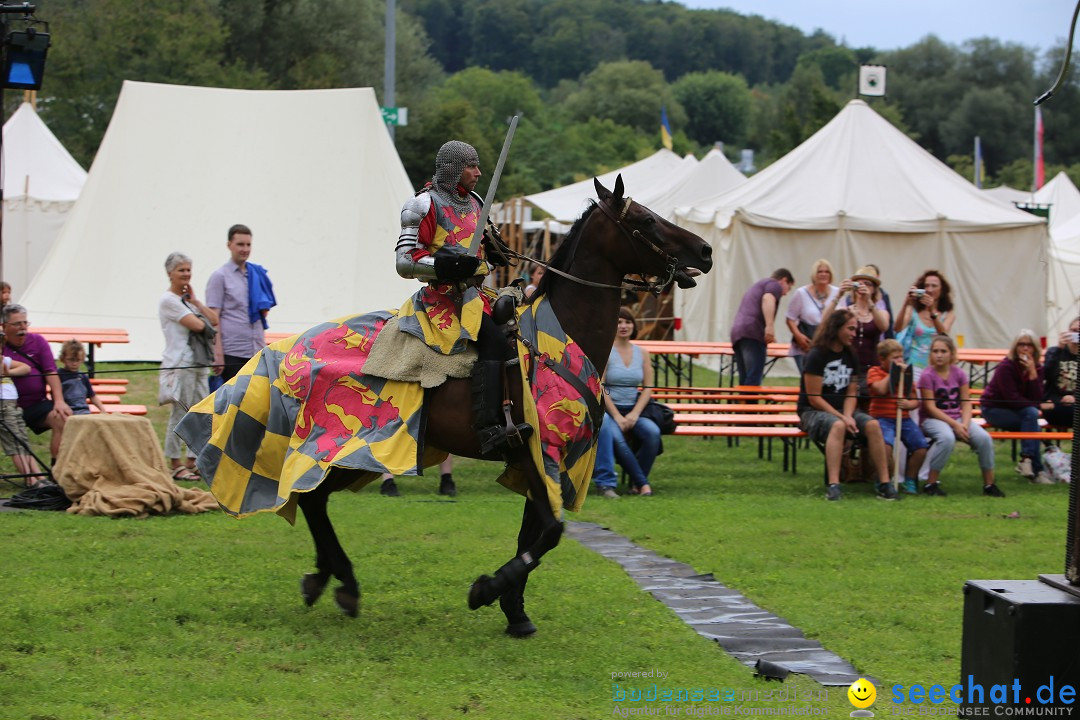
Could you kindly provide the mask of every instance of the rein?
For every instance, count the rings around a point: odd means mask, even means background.
[[[597,206],[630,241],[639,241],[662,258],[666,265],[666,277],[653,282],[626,279],[619,285],[600,283],[572,275],[547,263],[507,249],[507,254],[519,259],[528,261],[543,267],[548,271],[576,283],[586,286],[609,289],[639,291],[647,291],[657,295],[673,281],[677,268],[677,260],[666,252],[636,229],[630,231],[623,223],[633,198],[627,197],[618,218],[601,202],[597,202]],[[634,245],[636,254],[638,248]]]

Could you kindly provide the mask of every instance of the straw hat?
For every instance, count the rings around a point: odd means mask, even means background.
[[[880,286],[881,282],[879,277],[872,267],[868,266],[862,266],[850,278],[853,281],[865,281],[873,283],[876,286]]]

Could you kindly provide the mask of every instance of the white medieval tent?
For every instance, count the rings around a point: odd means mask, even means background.
[[[86,180],[87,174],[42,121],[30,103],[24,102],[3,126],[2,186],[4,191],[2,236],[3,254],[3,279],[13,286],[16,298],[21,298],[58,235]]]
[[[739,186],[747,182],[747,178],[731,164],[719,149],[711,149],[702,160],[665,179],[664,184],[658,184],[647,192],[639,191],[635,199],[666,219],[672,220],[677,207],[693,207],[702,201]]]
[[[808,282],[809,267],[815,258],[829,258],[841,278],[870,261],[882,267],[884,286],[897,306],[912,281],[927,268],[937,268],[952,282],[958,318],[953,333],[966,336],[966,346],[1002,347],[1020,327],[1045,328],[1047,230],[1045,220],[990,199],[873,111],[864,101],[854,99],[830,122],[800,146],[734,190],[675,212],[679,224],[703,236],[714,246],[715,271],[699,279],[700,287],[678,293],[678,313],[683,319],[683,340],[726,341],[737,304],[750,283],[784,266],[792,271],[800,285]],[[789,336],[782,323],[776,323],[782,340]]]
[[[604,186],[611,189],[617,176],[621,174],[627,194],[635,197],[667,188],[687,170],[698,163],[692,155],[682,158],[667,149],[662,149],[652,155],[625,167],[596,176]],[[587,201],[596,199],[593,178],[581,181],[550,190],[525,196],[525,202],[545,212],[555,220],[565,223],[573,223],[585,209]]]
[[[211,272],[228,260],[226,230],[239,221],[253,228],[252,261],[267,267],[279,304],[269,315],[270,331],[296,333],[324,320],[356,312],[400,306],[417,285],[401,278],[391,268],[401,206],[413,190],[383,123],[372,88],[298,91],[252,91],[125,82],[85,187],[50,254],[20,302],[28,307],[32,322],[40,326],[123,327],[129,331],[131,344],[101,347],[98,359],[157,360],[165,346],[157,315],[158,299],[168,286],[163,261],[171,251],[180,250],[193,258],[194,286],[200,297]]]
[[[991,197],[1005,203],[1027,203],[1033,201],[1033,193],[1021,190],[1006,185],[1002,185],[993,188],[983,189],[982,192]]]
[[[1049,225],[1052,238],[1055,228],[1063,225],[1080,214],[1080,192],[1064,172],[1059,172],[1056,176],[1034,193],[1030,202],[1039,206],[1049,206]]]

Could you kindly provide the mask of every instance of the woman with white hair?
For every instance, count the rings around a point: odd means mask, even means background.
[[[159,403],[172,405],[165,440],[165,455],[169,459],[174,480],[194,481],[200,479],[195,467],[194,454],[188,449],[185,463],[180,462],[183,451],[182,443],[173,430],[189,408],[208,395],[208,367],[196,367],[194,352],[189,342],[191,333],[202,333],[208,324],[215,325],[218,320],[217,313],[206,306],[195,297],[192,283],[192,261],[187,255],[174,251],[166,258],[165,267],[169,280],[169,289],[160,297],[158,310],[159,319],[166,343],[159,372]]]
[[[981,398],[982,414],[987,424],[1007,431],[1039,432],[1040,409],[1052,409],[1053,403],[1043,403],[1044,377],[1039,340],[1032,330],[1022,328],[1013,340],[1006,358],[999,363]],[[1022,440],[1021,445],[1021,457],[1016,469],[1017,473],[1035,483],[1050,485],[1053,481],[1043,468],[1039,440]]]
[[[793,292],[785,315],[786,323],[792,334],[791,347],[788,354],[793,358],[801,373],[805,356],[810,349],[814,333],[826,314],[825,309],[835,304],[839,294],[839,288],[832,284],[834,275],[832,265],[827,259],[822,258],[815,261],[811,266],[810,283]]]

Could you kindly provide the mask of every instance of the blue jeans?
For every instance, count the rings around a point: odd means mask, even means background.
[[[767,347],[764,342],[744,338],[734,343],[733,349],[740,385],[760,386],[762,383],[767,355]]]
[[[599,434],[593,478],[599,488],[615,488],[617,481],[615,470],[615,460],[629,473],[633,486],[640,487],[648,483],[648,475],[658,453],[661,439],[661,434],[657,425],[647,418],[639,417],[630,433],[638,442],[638,448],[636,453],[631,449],[618,425],[610,415],[605,415]],[[632,405],[623,406],[617,405],[619,412],[625,415],[633,409]]]
[[[1009,431],[1032,432],[1040,432],[1038,421],[1040,413],[1038,407],[1032,406],[1017,409],[1007,408],[988,408],[984,406],[981,413],[989,425]],[[1021,440],[1021,457],[1027,457],[1031,460],[1033,472],[1037,473],[1043,470],[1039,440]]]

